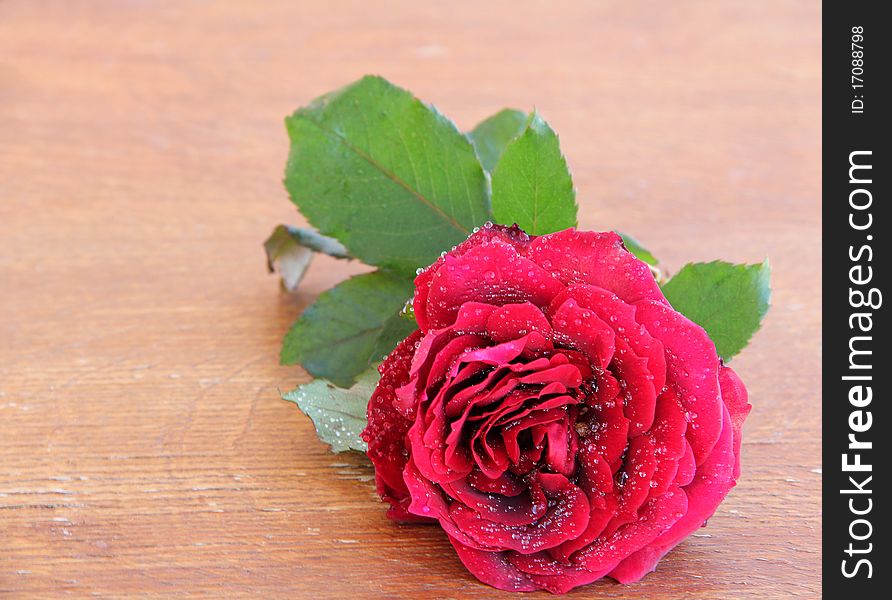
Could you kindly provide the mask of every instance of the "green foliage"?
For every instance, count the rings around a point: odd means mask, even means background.
[[[301,363],[313,376],[324,378],[341,387],[351,386],[356,377],[393,348],[396,343],[416,327],[398,315],[412,291],[411,281],[378,271],[353,277],[321,294],[314,304],[305,310],[286,335],[281,354],[281,363],[287,364]]]
[[[659,264],[658,260],[649,250],[645,248],[633,237],[623,233],[617,232],[622,237],[625,247],[640,260],[651,266],[655,267]]]
[[[359,435],[366,423],[366,407],[379,376],[373,366],[417,327],[408,300],[412,297],[415,268],[427,266],[489,219],[505,225],[516,223],[530,234],[543,235],[577,225],[577,207],[572,179],[556,134],[540,116],[506,108],[483,121],[465,135],[433,107],[379,77],[367,76],[298,110],[285,120],[291,145],[284,180],[291,199],[315,229],[278,226],[264,245],[271,270],[275,263],[290,289],[297,285],[314,252],[359,260],[379,270],[352,278],[321,294],[304,312],[285,337],[281,355],[282,364],[300,363],[317,379],[283,395],[311,417],[319,435],[335,451],[366,449]],[[706,329],[721,356],[729,360],[749,341],[769,307],[769,265],[737,265],[715,262],[688,265],[662,287],[672,306]],[[650,266],[660,281],[657,258],[633,238],[621,233],[627,249]]]
[[[409,93],[379,77],[367,76],[355,83],[320,98],[285,119],[292,145],[285,173],[285,186],[302,213],[322,234],[336,238],[345,245],[351,255],[367,263],[409,274],[435,260],[440,252],[464,240],[474,227],[491,218],[487,180],[470,141],[444,116]]]
[[[572,179],[565,159],[561,153],[557,135],[535,112],[528,120],[524,131],[507,145],[492,175],[492,205],[494,217],[497,222],[507,224],[516,223],[528,233],[538,235],[550,233],[575,226],[577,222],[577,208]]]
[[[529,116],[520,110],[506,108],[478,124],[468,135],[476,151],[482,165],[485,170],[491,173],[495,168],[504,150],[510,142],[522,132],[526,127]]]
[[[688,264],[663,286],[664,293],[674,308],[705,329],[715,344],[718,354],[726,360],[730,359],[746,346],[752,335],[758,330],[770,304],[770,268],[767,260],[759,265],[732,264],[721,261]]]
[[[360,435],[367,423],[366,413],[368,401],[373,392],[379,376],[375,368],[370,368],[359,376],[355,384],[348,389],[339,388],[324,380],[317,379],[282,395],[283,399],[294,402],[313,422],[320,439],[331,446],[332,452],[341,452],[349,450],[365,451],[367,447]]]

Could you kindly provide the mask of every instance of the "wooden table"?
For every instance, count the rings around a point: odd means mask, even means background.
[[[372,472],[363,455],[332,455],[315,437],[311,423],[278,394],[308,379],[300,368],[277,365],[279,343],[289,324],[315,295],[362,268],[319,257],[296,297],[284,296],[265,268],[260,242],[277,222],[301,222],[280,183],[288,147],[282,119],[292,109],[365,73],[380,73],[436,104],[465,128],[505,105],[539,109],[560,134],[577,182],[583,229],[621,228],[642,240],[674,271],[689,260],[773,261],[774,307],[749,349],[733,363],[749,386],[754,409],[745,429],[743,479],[704,530],[673,551],[642,583],[625,587],[606,581],[576,592],[577,597],[642,598],[814,598],[819,594],[820,486],[820,17],[814,2],[564,3],[472,2],[443,9],[435,3],[303,2],[31,2],[8,0],[0,6],[0,594],[12,597],[166,595],[343,598],[390,597],[506,597],[468,576],[438,527],[392,525],[373,491]]]

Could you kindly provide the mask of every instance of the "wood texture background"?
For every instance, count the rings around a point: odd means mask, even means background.
[[[819,596],[820,532],[820,13],[816,2],[476,2],[443,4],[430,2],[34,2],[0,1],[0,594],[14,597],[165,595],[345,598],[400,597],[506,597],[469,577],[437,527],[391,525],[373,492],[372,473],[363,456],[331,455],[296,408],[277,394],[307,379],[300,369],[277,366],[278,345],[289,324],[314,296],[361,268],[318,258],[296,299],[281,295],[275,278],[266,274],[260,243],[277,222],[300,222],[280,183],[287,152],[283,116],[314,97],[368,73],[379,73],[413,90],[467,128],[502,106],[536,107],[556,128],[576,178],[583,228],[624,230],[643,240],[673,271],[689,260],[773,261],[774,307],[749,349],[733,363],[748,385],[754,407],[745,430],[743,479],[706,528],[674,550],[641,584],[625,587],[604,581],[574,593],[581,598],[813,598]]]

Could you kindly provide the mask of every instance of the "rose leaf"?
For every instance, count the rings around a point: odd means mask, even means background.
[[[315,100],[286,119],[291,146],[285,173],[285,186],[303,215],[323,234],[338,239],[353,256],[369,264],[412,274],[416,268],[431,264],[442,251],[464,240],[474,228],[490,218],[489,185],[470,140],[437,110],[380,77],[367,76],[352,84]]]
[[[479,123],[468,135],[476,151],[482,165],[487,172],[492,172],[507,145],[525,129],[529,118],[528,114],[515,109],[506,108]]]
[[[658,259],[647,249],[645,248],[633,237],[623,233],[617,232],[622,237],[625,247],[640,260],[651,266],[657,266],[659,263]]]
[[[390,323],[394,320],[406,322],[411,332],[416,327],[398,315],[412,291],[412,281],[380,271],[355,276],[322,293],[314,304],[307,308],[285,336],[280,357],[282,364],[300,363],[312,375],[326,379],[341,387],[350,387],[358,375],[367,369],[372,362],[376,362],[400,340],[394,337],[402,334],[404,330]]]
[[[337,258],[346,259],[350,258],[345,249],[337,240],[323,236],[310,229],[278,225],[264,243],[268,268],[271,273],[278,267],[283,286],[291,293],[296,290],[310,263],[314,252],[320,252]]]
[[[340,259],[351,259],[345,247],[336,240],[332,238],[324,236],[309,228],[303,228],[279,224],[263,244],[267,254],[268,262],[273,263],[283,250],[287,249],[290,244],[297,244],[303,246],[313,251],[328,255]]]
[[[293,402],[313,421],[318,437],[324,442],[330,445],[333,452],[340,452],[351,450],[365,452],[368,445],[359,437],[367,422],[367,405],[379,378],[378,370],[373,367],[360,374],[354,385],[347,389],[338,387],[322,379],[316,379],[282,395],[283,399]]]
[[[558,137],[545,121],[534,112],[528,119],[524,131],[506,147],[492,175],[492,200],[493,214],[496,221],[508,225],[516,223],[528,233],[538,235],[550,233],[575,226],[577,222],[577,207],[572,179],[565,159],[560,150]]]
[[[382,328],[370,357],[370,363],[379,362],[385,359],[386,355],[393,351],[399,343],[407,337],[418,328],[416,321],[408,319],[400,312],[389,317],[385,322]]]
[[[770,268],[767,260],[760,264],[732,264],[721,261],[687,264],[662,287],[664,294],[674,308],[705,329],[715,344],[718,354],[727,361],[745,347],[753,334],[758,330],[770,304]]]

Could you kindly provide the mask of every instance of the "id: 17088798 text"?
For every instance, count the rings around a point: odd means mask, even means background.
[[[851,31],[851,85],[853,92],[853,98],[851,104],[851,110],[852,114],[863,114],[864,110],[864,43],[864,26],[852,26]]]

